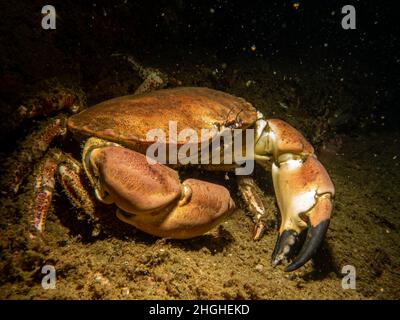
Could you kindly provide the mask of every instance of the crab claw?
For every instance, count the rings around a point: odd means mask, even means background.
[[[282,221],[277,242],[272,257],[272,265],[275,266],[292,258],[297,248],[301,245],[300,241],[302,232],[308,229],[304,243],[300,251],[289,266],[284,270],[288,272],[295,270],[302,266],[315,255],[323,240],[329,225],[331,213],[333,205],[334,187],[332,182],[328,174],[323,166],[314,155],[309,155],[305,160],[292,154],[287,154],[280,158],[279,166],[273,163],[272,171],[274,186],[280,211],[282,216]]]
[[[279,235],[272,256],[272,265],[275,266],[292,258],[297,248],[301,244],[300,237],[308,227],[307,237],[299,253],[285,271],[292,271],[300,267],[313,257],[324,239],[329,223],[333,205],[334,186],[326,170],[318,160],[311,145],[299,131],[284,121],[277,119],[265,119],[261,112],[257,112],[258,119],[255,125],[256,132],[255,159],[262,164],[269,160],[273,160],[272,173],[275,192],[282,219]]]
[[[185,239],[192,238],[204,234],[224,220],[235,208],[235,204],[228,191],[225,187],[204,181],[189,178],[181,183],[178,172],[159,163],[152,165],[148,163],[145,155],[123,147],[114,143],[91,137],[86,143],[83,152],[84,168],[94,188],[97,199],[104,203],[110,204],[114,203],[118,207],[117,218],[147,233],[164,238]]]

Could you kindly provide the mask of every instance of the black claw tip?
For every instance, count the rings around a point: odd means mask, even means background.
[[[315,227],[309,226],[306,239],[303,246],[301,250],[294,260],[289,266],[285,268],[285,272],[290,272],[295,270],[301,267],[313,257],[319,248],[324,238],[329,225],[330,220],[325,220],[320,223]]]
[[[281,263],[286,261],[290,258],[293,253],[293,249],[298,242],[298,233],[293,230],[285,230],[277,239],[276,244],[272,256],[272,266],[274,267]]]

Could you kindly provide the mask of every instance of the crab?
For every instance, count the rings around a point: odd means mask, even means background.
[[[277,119],[267,119],[248,102],[243,99],[224,92],[202,87],[181,87],[161,89],[165,78],[152,69],[141,71],[146,81],[135,94],[116,98],[100,103],[70,116],[57,116],[48,121],[35,136],[35,142],[30,146],[32,155],[40,153],[41,157],[34,172],[34,196],[32,204],[33,225],[38,232],[44,232],[47,214],[50,209],[56,181],[60,183],[72,205],[96,220],[96,202],[115,204],[117,218],[149,234],[164,238],[186,239],[202,235],[225,220],[237,208],[228,189],[221,185],[192,178],[181,181],[178,170],[180,165],[171,166],[159,163],[150,163],[145,154],[149,147],[158,141],[147,138],[149,130],[156,128],[168,131],[169,120],[176,121],[179,128],[190,128],[199,134],[202,129],[254,129],[254,141],[251,159],[265,167],[270,164],[276,197],[281,216],[281,223],[272,259],[273,266],[291,261],[284,271],[292,271],[301,267],[315,255],[323,240],[330,221],[335,191],[334,186],[326,170],[317,158],[311,145],[299,131],[284,121]],[[258,186],[252,177],[237,175],[238,188],[250,210],[255,216],[254,240],[260,239],[265,229],[266,209]],[[51,145],[58,136],[71,136],[83,146],[80,160]],[[225,164],[196,165],[204,170],[232,171],[238,164]],[[16,175],[16,184],[21,183],[23,174]],[[186,141],[178,140],[176,145],[183,145]],[[307,233],[305,241],[301,243],[303,233]],[[303,245],[296,256],[295,248]],[[136,69],[142,68],[137,64]]]

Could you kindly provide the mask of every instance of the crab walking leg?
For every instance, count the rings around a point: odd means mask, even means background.
[[[21,144],[20,148],[11,158],[9,167],[7,171],[8,173],[4,181],[6,182],[8,189],[11,189],[15,193],[17,193],[23,180],[32,170],[32,164],[42,158],[55,138],[61,135],[65,134],[65,117],[57,117],[45,122],[38,131],[26,138]]]
[[[256,141],[255,148],[256,160],[263,162],[272,159],[272,174],[275,192],[282,219],[277,242],[272,257],[273,267],[293,257],[293,249],[298,243],[300,233],[308,229],[307,237],[299,253],[285,271],[292,271],[300,267],[313,257],[324,239],[329,223],[333,206],[334,186],[327,172],[314,153],[314,149],[301,133],[284,121],[276,119],[265,120],[260,112],[256,124]]]
[[[68,198],[75,207],[84,211],[92,220],[97,221],[95,214],[95,205],[93,200],[81,181],[83,170],[80,164],[70,156],[57,149],[51,149],[47,154],[40,162],[34,172],[34,191],[35,195],[32,204],[32,208],[34,216],[34,227],[40,232],[44,232],[47,216],[50,208],[55,186],[55,180],[58,172],[58,177]]]
[[[95,204],[94,200],[89,193],[85,187],[85,185],[82,181],[84,173],[84,171],[81,163],[80,163],[69,155],[68,154],[60,153],[59,155],[58,177],[65,193],[75,208],[82,210],[90,219],[97,222],[98,219],[95,214]]]
[[[85,96],[82,94],[78,94],[67,88],[60,87],[52,92],[50,92],[46,95],[42,95],[28,100],[25,105],[21,105],[18,109],[18,118],[20,121],[33,118],[39,116],[47,115],[62,111],[63,110],[73,113],[77,113],[83,109],[85,104],[85,99],[80,98],[80,96]]]
[[[150,68],[146,68],[139,63],[132,55],[123,54],[119,53],[115,53],[110,56],[123,59],[131,66],[134,71],[138,73],[140,77],[144,80],[149,74],[151,70]]]
[[[46,156],[37,166],[35,169],[34,178],[35,179],[34,186],[34,199],[32,205],[33,212],[34,218],[34,225],[37,230],[41,232],[44,231],[45,226],[48,212],[50,207],[54,191],[55,183],[55,177],[57,166],[57,161],[51,156]]]
[[[138,73],[141,78],[143,79],[143,83],[137,88],[134,94],[140,94],[150,92],[165,87],[168,81],[168,76],[160,71],[160,70],[152,68],[146,68],[137,62],[133,57],[129,55],[119,54],[111,54],[115,57],[120,57],[127,61],[134,71]]]
[[[256,221],[255,224],[253,240],[257,240],[261,239],[266,227],[266,221],[265,223],[266,213],[265,206],[263,200],[263,194],[253,178],[246,176],[237,176],[238,187],[243,199],[246,203],[250,212],[254,215]]]
[[[134,94],[140,94],[150,92],[159,89],[163,88],[165,85],[164,81],[157,72],[153,72],[155,73],[150,73],[144,80],[140,86],[135,90]]]

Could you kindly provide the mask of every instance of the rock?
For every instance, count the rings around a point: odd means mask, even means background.
[[[262,264],[257,264],[255,268],[257,271],[262,272],[264,267],[263,266]]]

